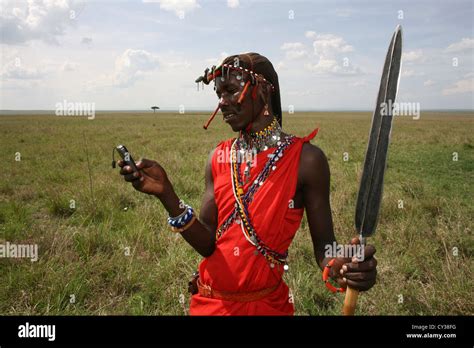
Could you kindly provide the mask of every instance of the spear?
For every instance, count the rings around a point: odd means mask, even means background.
[[[355,216],[355,225],[361,245],[365,245],[367,237],[372,236],[375,232],[382,198],[384,175],[393,119],[392,108],[396,98],[399,82],[401,65],[402,43],[402,30],[399,24],[392,37],[384,65],[374,113],[372,119],[372,123],[357,200]],[[343,308],[343,315],[353,315],[356,307],[359,291],[348,286],[346,293]]]

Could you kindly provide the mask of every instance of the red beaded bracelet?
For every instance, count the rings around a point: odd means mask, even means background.
[[[324,281],[326,286],[330,291],[334,293],[339,292],[345,292],[346,290],[347,289],[340,287],[341,288],[337,288],[330,283],[329,279],[331,278],[329,277],[330,269],[335,261],[335,257],[328,262],[324,268],[322,276],[323,281]]]

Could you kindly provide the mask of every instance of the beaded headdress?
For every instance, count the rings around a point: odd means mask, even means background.
[[[240,83],[243,89],[238,101],[239,105],[243,101],[252,85],[251,97],[256,100],[258,85],[263,83],[270,85],[272,92],[271,101],[272,105],[272,109],[280,125],[282,124],[282,118],[281,105],[278,76],[271,62],[265,57],[257,53],[251,52],[227,57],[218,67],[214,66],[210,69],[206,69],[203,76],[198,77],[195,82],[198,83],[199,90],[199,82],[208,85],[211,81],[215,82],[217,78],[229,78],[230,72],[234,71],[238,72],[236,78],[241,81]],[[219,110],[220,106],[219,104],[207,122],[203,127],[206,129]]]

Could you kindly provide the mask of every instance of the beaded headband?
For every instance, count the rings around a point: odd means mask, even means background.
[[[217,77],[221,76],[222,79],[224,79],[224,75],[226,74],[228,79],[231,70],[237,71],[241,72],[241,75],[237,75],[237,79],[241,80],[241,84],[244,88],[238,100],[238,104],[241,104],[243,100],[247,93],[250,84],[254,86],[252,92],[252,99],[255,99],[257,95],[257,89],[259,81],[267,84],[271,86],[272,92],[275,92],[275,88],[272,83],[265,79],[263,75],[256,73],[249,69],[229,64],[223,64],[218,67],[213,66],[211,69],[207,68],[205,71],[203,76],[198,77],[195,81],[198,85],[198,91],[199,89],[199,81],[207,85],[214,80],[214,84]],[[204,126],[202,127],[207,130],[208,127],[221,107],[219,103],[217,107]],[[243,82],[244,78],[244,72],[250,76],[250,79],[245,83]],[[225,69],[228,70],[225,74]],[[211,71],[209,74],[210,69]]]
[[[256,73],[249,69],[238,66],[226,64],[222,64],[222,65],[216,68],[215,66],[212,67],[211,72],[206,74],[207,84],[209,83],[217,77],[225,75],[225,69],[227,69],[227,78],[229,78],[229,72],[232,70],[239,71],[242,73],[241,78],[243,78],[243,74],[244,72],[250,75],[252,85],[258,84],[259,81],[270,84],[272,91],[276,90],[272,83],[267,80],[263,75]]]

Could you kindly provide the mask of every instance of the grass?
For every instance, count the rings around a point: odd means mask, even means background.
[[[0,126],[2,131],[0,159],[4,166],[0,172],[0,243],[36,243],[39,247],[39,259],[36,263],[25,259],[0,259],[0,314],[51,315],[125,314],[178,315],[188,314],[187,280],[199,263],[200,257],[191,247],[168,231],[165,211],[156,199],[138,193],[111,168],[111,152],[114,145],[125,143],[135,156],[156,159],[165,167],[180,197],[198,209],[204,186],[204,166],[209,152],[220,141],[233,135],[224,123],[215,121],[206,133],[201,127],[208,115],[201,114],[99,113],[94,120],[78,117],[32,116],[0,116]],[[472,232],[474,167],[473,114],[426,112],[417,120],[401,117],[395,120],[384,191],[384,198],[377,234],[368,241],[378,249],[378,283],[371,291],[360,296],[358,311],[364,315],[421,315],[474,314],[473,289],[473,236]],[[331,197],[335,230],[339,242],[347,242],[354,234],[354,207],[370,124],[369,113],[301,113],[284,116],[285,131],[300,136],[306,135],[317,126],[321,133],[311,142],[322,148],[329,160],[332,174]],[[330,294],[325,288],[314,258],[307,222],[305,217],[290,249],[290,271],[285,277],[292,291],[297,315],[332,315],[340,313],[344,296]],[[343,161],[343,152],[349,153],[349,161]],[[21,161],[15,161],[16,152],[21,153]],[[453,161],[453,152],[458,153],[458,161]],[[403,200],[403,210],[398,207],[399,200]]]

